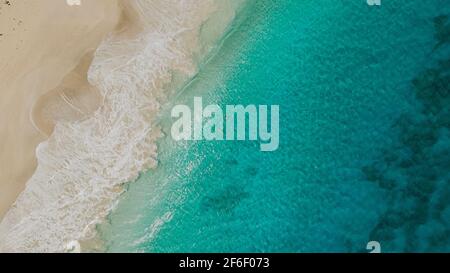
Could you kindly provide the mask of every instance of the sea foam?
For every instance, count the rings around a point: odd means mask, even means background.
[[[159,128],[152,125],[152,121],[171,95],[168,85],[173,89],[174,72],[186,80],[196,74],[198,57],[212,49],[200,40],[202,28],[220,9],[219,1],[209,0],[133,0],[123,2],[125,16],[120,30],[108,37],[98,48],[88,74],[88,81],[101,92],[104,99],[102,106],[89,118],[73,122],[58,122],[50,138],[38,146],[36,152],[38,163],[37,170],[27,183],[26,187],[0,224],[0,252],[61,252],[67,250],[67,245],[85,241],[96,236],[95,225],[104,220],[112,208],[117,198],[123,191],[122,185],[137,178],[138,173],[157,166],[157,147],[155,142],[161,135]],[[228,13],[228,24],[232,19],[233,12]]]

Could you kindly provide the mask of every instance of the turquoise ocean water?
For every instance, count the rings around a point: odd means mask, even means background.
[[[261,0],[250,2],[215,56],[206,63],[195,78],[172,103],[193,105],[193,96],[202,96],[205,104],[251,104],[280,105],[280,146],[276,152],[260,152],[258,142],[243,141],[237,142],[174,142],[170,136],[170,107],[162,114],[161,123],[167,136],[160,141],[159,167],[142,175],[136,182],[129,185],[117,208],[98,229],[108,251],[151,252],[366,252],[367,241],[379,241],[384,252],[422,251],[450,251],[450,46],[450,3],[446,0],[421,1],[383,0],[381,6],[368,6],[365,0]]]

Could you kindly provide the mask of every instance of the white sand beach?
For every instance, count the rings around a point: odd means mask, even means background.
[[[52,130],[53,123],[52,119],[76,119],[82,115],[72,107],[61,103],[64,95],[80,108],[87,112],[93,111],[98,105],[95,92],[87,88],[86,74],[91,52],[95,50],[106,35],[114,29],[120,16],[120,9],[117,0],[82,1],[82,6],[68,6],[64,0],[12,0],[0,2],[0,155],[0,220],[25,186],[26,181],[31,177],[36,167],[35,149],[38,144],[46,139]]]

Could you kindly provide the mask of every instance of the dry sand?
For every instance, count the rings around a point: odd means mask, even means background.
[[[82,0],[80,6],[68,6],[65,0],[15,0],[5,1],[1,0],[0,5],[0,220],[23,189],[27,180],[31,177],[36,167],[35,148],[52,132],[55,120],[71,120],[83,118],[97,108],[101,100],[97,91],[90,86],[85,77],[92,57],[92,53],[104,37],[115,28],[120,16],[120,10],[117,0]]]

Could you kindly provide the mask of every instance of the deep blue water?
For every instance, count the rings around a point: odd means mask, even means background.
[[[364,252],[368,241],[375,240],[381,243],[382,251],[450,251],[450,52],[448,44],[450,40],[450,4],[447,0],[419,1],[384,0],[379,8],[368,6],[365,0],[344,1],[328,0],[255,0],[240,14],[241,18],[214,58],[204,65],[197,76],[173,103],[193,104],[193,96],[202,96],[205,104],[249,104],[280,105],[280,146],[276,152],[260,152],[258,141],[174,142],[170,137],[170,110],[162,116],[162,125],[167,135],[160,143],[160,165],[131,184],[107,223],[98,227],[108,251],[183,252]]]

